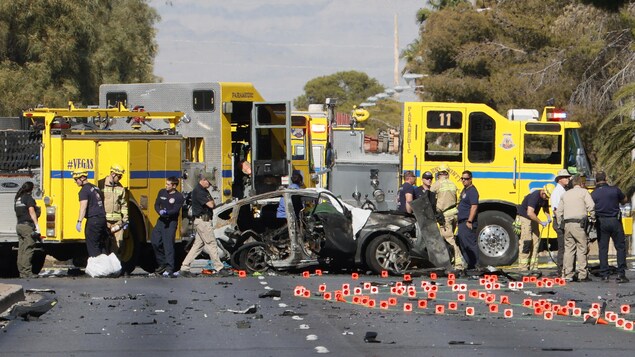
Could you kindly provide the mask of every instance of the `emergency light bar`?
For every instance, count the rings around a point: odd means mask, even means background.
[[[552,109],[547,109],[546,115],[547,121],[566,121],[567,117],[567,112],[562,109],[558,109],[554,108]]]

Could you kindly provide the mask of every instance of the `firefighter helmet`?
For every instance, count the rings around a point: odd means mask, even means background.
[[[443,172],[448,173],[449,169],[447,165],[445,164],[441,164],[438,169],[438,172],[441,173]]]
[[[82,177],[83,176],[87,177],[88,176],[88,172],[86,170],[82,169],[79,169],[72,172],[72,178],[74,179],[78,179]]]
[[[553,184],[547,184],[543,187],[543,191],[544,191],[547,198],[550,198],[553,191],[554,191],[555,187],[555,185]]]
[[[125,171],[119,164],[112,164],[111,168],[110,169],[111,173],[114,173],[119,175],[123,175]]]

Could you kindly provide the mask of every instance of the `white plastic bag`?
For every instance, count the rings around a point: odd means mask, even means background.
[[[109,255],[102,254],[96,257],[89,257],[87,265],[85,272],[93,278],[98,277],[105,277],[117,274],[121,271],[121,263],[113,252]]]

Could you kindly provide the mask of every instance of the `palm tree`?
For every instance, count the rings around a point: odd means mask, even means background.
[[[602,168],[614,177],[613,183],[623,189],[628,196],[632,195],[635,191],[635,183],[632,179],[635,175],[635,165],[633,165],[633,155],[635,152],[635,83],[629,83],[622,87],[615,93],[614,98],[616,109],[611,112],[606,119],[603,120],[598,129],[599,133],[604,133],[606,139],[601,142],[599,149],[599,156]]]

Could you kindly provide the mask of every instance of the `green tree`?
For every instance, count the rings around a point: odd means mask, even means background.
[[[154,26],[159,17],[155,10],[148,5],[146,0],[94,0],[84,1],[62,0],[14,0],[0,2],[0,102],[0,116],[15,116],[25,109],[40,104],[48,106],[64,106],[68,100],[89,104],[98,103],[98,85],[107,82],[145,82],[157,80],[153,75],[153,62],[157,49]]]
[[[554,98],[556,105],[566,107],[572,118],[583,123],[583,133],[588,150],[595,162],[602,161],[595,147],[608,138],[597,134],[599,121],[614,109],[613,94],[622,86],[635,80],[635,47],[633,31],[635,4],[631,1],[605,2],[590,0],[525,0],[521,1],[479,1],[476,7],[460,2],[431,11],[421,24],[421,37],[411,44],[401,55],[407,60],[406,71],[429,74],[419,82],[425,89],[421,96],[422,100],[492,103],[502,114],[511,108],[541,108],[548,98]]]
[[[304,94],[298,97],[294,101],[294,107],[300,110],[306,110],[309,104],[320,103],[324,103],[327,98],[337,98],[339,108],[350,108],[366,100],[367,97],[383,92],[386,89],[375,79],[362,72],[354,71],[344,71],[328,75],[315,78],[307,82],[304,87]]]
[[[604,170],[612,173],[613,183],[622,188],[629,197],[635,192],[635,181],[632,180],[635,175],[635,165],[633,165],[632,155],[635,153],[635,83],[629,83],[623,87],[615,94],[614,99],[616,107],[602,122],[599,127],[599,132],[604,133],[603,138],[599,145],[599,156],[602,158],[601,163],[596,169]]]

